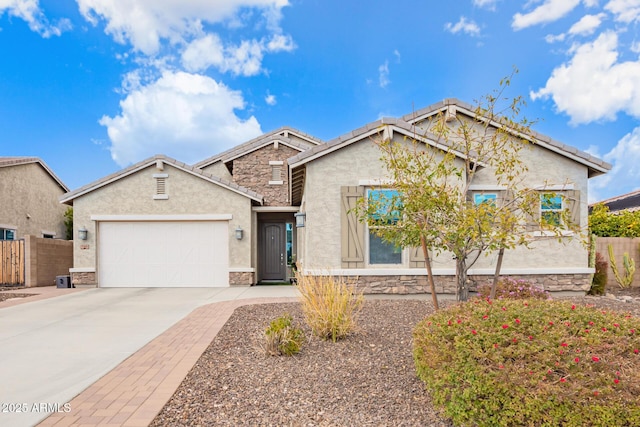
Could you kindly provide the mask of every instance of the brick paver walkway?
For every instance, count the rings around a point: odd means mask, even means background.
[[[193,366],[237,307],[253,304],[297,301],[297,298],[261,298],[235,300],[215,303],[200,307],[184,318],[130,357],[73,399],[70,403],[70,413],[59,412],[53,414],[41,422],[38,426],[148,426],[170,398]]]

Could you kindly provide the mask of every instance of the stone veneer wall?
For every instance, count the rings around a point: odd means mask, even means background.
[[[426,275],[402,275],[400,276],[372,276],[344,277],[347,281],[351,282],[355,280],[357,288],[367,294],[405,294],[430,293]],[[509,275],[508,277],[526,280],[551,292],[565,291],[572,292],[585,292],[590,288],[591,274],[551,274],[549,275]],[[455,276],[435,276],[434,280],[437,293],[448,294],[455,294],[456,288]],[[477,284],[490,282],[493,278],[489,276],[470,276],[471,283],[471,290],[475,291]]]
[[[71,279],[72,285],[97,285],[96,276],[96,272],[71,272]]]
[[[230,286],[250,286],[255,283],[254,276],[254,272],[229,272],[229,282]]]
[[[250,189],[264,196],[264,206],[286,206],[290,205],[288,191],[288,170],[287,159],[299,153],[298,151],[282,144],[278,144],[277,149],[273,143],[262,148],[252,152],[233,161],[233,179],[235,183]],[[282,184],[268,184],[272,177],[272,166],[268,164],[271,161],[282,161],[281,170]]]

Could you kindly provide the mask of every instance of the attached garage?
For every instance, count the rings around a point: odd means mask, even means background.
[[[70,271],[73,285],[94,285],[100,287],[213,287],[248,286],[255,283],[255,269],[252,264],[253,218],[253,206],[263,205],[263,196],[252,191],[166,157],[158,155],[65,195],[60,201],[74,204],[74,266]]]
[[[98,224],[98,269],[100,287],[223,287],[229,285],[228,230],[228,221],[103,221]]]

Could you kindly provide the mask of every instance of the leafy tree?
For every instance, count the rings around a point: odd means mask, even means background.
[[[511,76],[501,81],[499,89],[481,99],[475,108],[472,118],[461,114],[439,114],[430,121],[424,134],[401,141],[385,139],[376,142],[382,152],[382,161],[397,192],[390,192],[390,196],[360,201],[355,211],[361,221],[367,221],[372,230],[386,241],[401,247],[422,247],[432,294],[436,305],[429,250],[449,253],[455,258],[457,287],[456,294],[458,300],[466,300],[468,296],[468,271],[484,252],[500,251],[494,284],[498,276],[504,250],[527,244],[530,240],[532,222],[536,222],[536,229],[550,230],[552,235],[559,236],[562,228],[571,224],[566,210],[534,221],[534,210],[538,210],[540,193],[523,185],[527,169],[520,154],[529,145],[531,122],[518,118],[523,101],[521,97],[510,99],[503,97],[503,93],[510,83]],[[493,184],[506,189],[497,200],[489,198],[474,200],[469,198],[471,187],[479,178],[490,179]],[[439,150],[426,146],[425,139],[438,144]],[[549,194],[549,199],[553,200],[556,194]]]
[[[72,207],[68,207],[64,214],[64,222],[66,234],[66,240],[73,240],[73,209]]]
[[[619,212],[611,213],[606,205],[600,204],[596,204],[593,208],[589,216],[589,228],[592,233],[600,237],[640,237],[640,211],[632,211],[624,210]]]

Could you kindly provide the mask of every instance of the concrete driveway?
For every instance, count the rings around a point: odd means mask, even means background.
[[[145,345],[199,306],[215,302],[246,298],[296,296],[294,287],[253,287],[249,288],[123,288],[95,289],[0,309],[0,425],[17,427],[35,425],[52,412],[69,410],[65,406],[71,399]]]

